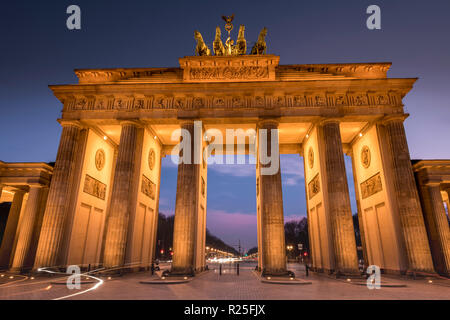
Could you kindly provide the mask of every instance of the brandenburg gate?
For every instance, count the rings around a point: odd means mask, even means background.
[[[414,173],[432,167],[411,163],[403,122],[407,118],[402,101],[417,79],[386,77],[391,63],[309,64],[281,65],[279,56],[267,54],[257,48],[248,54],[214,45],[215,56],[205,49],[201,35],[196,33],[198,55],[179,58],[179,68],[132,68],[75,70],[79,83],[71,85],[51,85],[51,89],[63,106],[61,119],[62,133],[43,214],[28,214],[18,226],[26,225],[25,219],[42,218],[35,246],[29,229],[27,233],[11,231],[5,235],[19,246],[26,247],[33,259],[22,259],[13,266],[18,270],[70,265],[138,268],[148,268],[154,258],[161,170],[161,158],[171,154],[180,141],[173,133],[182,129],[190,134],[191,153],[187,156],[201,162],[179,163],[176,196],[172,275],[191,275],[205,268],[205,239],[207,204],[207,163],[202,155],[212,143],[212,132],[226,136],[227,128],[239,132],[228,142],[225,153],[249,153],[265,144],[273,156],[276,149],[282,154],[297,154],[304,163],[308,223],[311,248],[312,266],[315,271],[346,274],[359,273],[357,253],[344,154],[351,156],[359,222],[366,265],[376,265],[386,272],[403,273],[450,274],[449,228],[444,223],[445,211],[438,180],[425,180],[428,204],[423,211]],[[270,174],[261,173],[269,164],[261,162],[258,152],[256,159],[257,226],[259,259],[257,268],[265,275],[287,275],[284,232],[281,168]],[[262,142],[258,133],[264,129],[268,132]],[[10,186],[0,179],[0,183],[6,191]],[[242,45],[243,30],[238,39],[237,46]],[[9,252],[8,258],[14,261],[14,252]],[[11,268],[7,258],[4,267]],[[430,243],[430,227],[434,231]]]

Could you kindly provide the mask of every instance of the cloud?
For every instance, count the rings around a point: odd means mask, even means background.
[[[233,212],[229,212],[222,210],[207,210],[207,228],[215,235],[222,239],[226,243],[230,245],[237,245],[240,239],[241,243],[241,246],[247,250],[257,245],[257,219],[256,214],[252,213]]]
[[[208,169],[213,170],[218,173],[220,174],[233,176],[240,177],[255,177],[256,175],[256,170],[255,165],[251,164],[244,164],[240,165],[234,164],[214,164],[208,166]]]
[[[290,186],[294,186],[298,184],[299,181],[300,180],[295,177],[290,177],[283,179],[283,181],[282,181],[284,185]]]
[[[282,175],[282,181],[283,185],[288,186],[297,186],[304,178],[303,162],[301,158],[297,155],[282,155],[281,158],[280,163]]]

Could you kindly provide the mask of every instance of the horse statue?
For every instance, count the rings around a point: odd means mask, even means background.
[[[215,39],[213,43],[213,49],[215,56],[221,56],[225,55],[225,48],[222,42],[221,37],[221,31],[219,26],[217,26],[216,29]]]
[[[238,36],[235,48],[234,49],[234,54],[239,55],[244,55],[246,54],[247,46],[246,40],[244,34],[245,30],[245,26],[244,25],[240,25]]]
[[[194,37],[197,42],[197,45],[195,51],[196,55],[201,56],[210,56],[211,54],[211,52],[207,45],[206,45],[200,32],[196,30],[194,32]]]
[[[252,48],[251,50],[251,54],[254,55],[266,54],[266,45],[265,38],[267,34],[267,30],[265,26],[261,31],[259,35],[258,40]]]

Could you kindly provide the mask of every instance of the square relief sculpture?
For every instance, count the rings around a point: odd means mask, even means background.
[[[382,185],[380,173],[376,174],[360,184],[361,190],[362,199],[365,199],[381,191],[382,191]]]
[[[156,193],[156,185],[148,178],[144,175],[142,175],[142,181],[141,188],[141,192],[153,200],[155,199]]]
[[[319,174],[318,174],[309,182],[308,186],[308,189],[309,199],[311,199],[320,192],[320,187]]]
[[[106,190],[107,185],[94,178],[86,174],[85,181],[83,189],[83,193],[84,192],[98,198],[102,200],[105,200]]]

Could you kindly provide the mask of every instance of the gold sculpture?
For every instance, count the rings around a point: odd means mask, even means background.
[[[213,44],[213,51],[215,56],[245,55],[247,51],[247,43],[245,37],[245,26],[240,24],[236,46],[231,38],[231,31],[233,30],[233,26],[232,22],[234,18],[234,14],[230,16],[222,16],[222,19],[226,22],[225,29],[228,32],[228,36],[224,44],[221,37],[221,30],[218,25],[216,28],[215,38]],[[212,53],[204,41],[202,36],[199,31],[195,30],[194,34],[197,44],[195,51],[196,55],[203,56],[210,56]],[[252,48],[251,53],[257,55],[266,54],[266,46],[265,37],[267,34],[267,29],[264,27],[259,35],[258,40]]]
[[[234,49],[234,53],[237,55],[245,55],[246,53],[247,47],[246,40],[244,34],[245,30],[245,26],[244,25],[240,25],[238,36],[235,48]]]
[[[225,55],[225,48],[222,42],[221,35],[221,31],[219,26],[217,26],[216,29],[215,39],[213,43],[213,47],[214,53],[216,56],[221,56]]]
[[[253,55],[267,54],[266,53],[266,46],[265,37],[267,34],[267,29],[264,27],[261,31],[259,35],[258,40],[252,48],[251,53]]]
[[[233,27],[232,23],[230,22],[232,22],[234,18],[234,14],[230,15],[232,16],[222,16],[222,18],[226,23],[225,28],[228,32],[230,34],[231,30],[232,32]]]
[[[195,51],[196,55],[203,56],[210,56],[211,54],[211,52],[207,45],[206,45],[200,32],[196,30],[194,32],[194,37],[197,42],[197,45]]]

